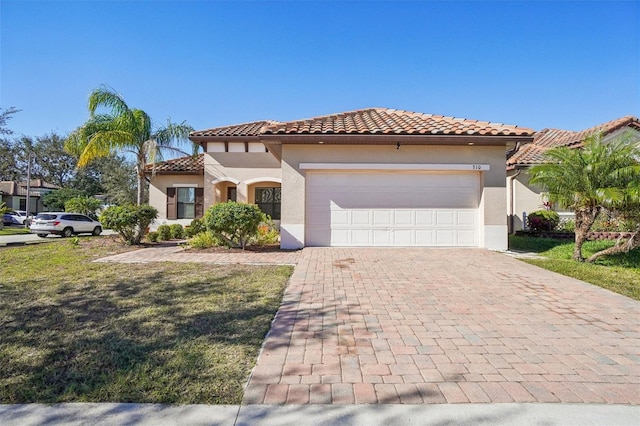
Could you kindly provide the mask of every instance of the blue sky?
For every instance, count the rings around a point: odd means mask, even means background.
[[[512,124],[539,129],[550,127],[578,130],[625,115],[640,116],[640,2],[225,2],[203,1],[24,1],[0,0],[0,108],[16,107],[22,110],[8,124],[19,135],[37,136],[53,131],[66,135],[88,117],[86,106],[89,91],[104,84],[121,93],[130,106],[146,110],[159,125],[169,118],[179,123],[184,120],[198,129],[265,119],[290,120],[369,107],[386,107]]]

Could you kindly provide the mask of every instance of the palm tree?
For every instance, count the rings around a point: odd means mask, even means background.
[[[603,208],[625,211],[633,210],[640,199],[640,143],[628,135],[604,143],[601,134],[595,134],[585,139],[582,148],[559,147],[549,150],[545,155],[549,162],[532,167],[529,173],[533,176],[529,182],[541,185],[548,193],[549,201],[558,203],[562,208],[571,209],[575,214],[575,243],[573,259],[581,262],[585,260],[582,254],[582,246],[596,218]],[[636,234],[626,246],[627,250],[618,249],[617,252],[630,250],[638,240]],[[594,255],[587,260],[592,261],[599,256]]]
[[[90,94],[88,108],[91,116],[83,125],[72,132],[65,143],[65,148],[71,153],[78,156],[78,167],[84,167],[94,159],[106,156],[115,151],[120,151],[134,155],[136,160],[137,186],[137,203],[142,204],[145,194],[145,168],[148,163],[154,164],[162,159],[163,151],[185,154],[177,145],[188,141],[188,135],[194,129],[184,122],[176,124],[168,120],[166,126],[154,129],[149,115],[142,110],[130,108],[120,94],[101,86]],[[100,114],[96,112],[99,107],[106,108],[110,112]],[[196,155],[199,147],[191,143],[192,154]]]

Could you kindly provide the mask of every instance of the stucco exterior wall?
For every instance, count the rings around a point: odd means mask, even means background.
[[[513,194],[513,227],[512,232],[525,229],[524,217],[524,213],[528,214],[537,210],[540,210],[544,208],[543,204],[544,202],[543,192],[540,187],[529,184],[530,175],[528,174],[526,168],[514,179],[510,178],[515,175],[516,171],[510,171],[507,179],[511,179],[513,187],[510,192]]]
[[[506,176],[505,165],[505,146],[486,147],[474,146],[402,146],[398,149],[394,146],[348,145],[291,145],[287,144],[282,146],[282,206],[281,239],[283,248],[295,248],[304,246],[305,206],[305,171],[300,169],[300,163],[308,162],[317,163],[370,163],[393,164],[490,164],[490,170],[481,172],[481,188],[479,212],[480,216],[480,246],[496,249],[507,249],[507,227],[505,213],[506,207],[505,180]]]
[[[217,185],[211,182],[221,178],[230,178],[238,181],[237,186],[237,202],[254,202],[254,197],[250,191],[260,179],[272,184],[266,186],[279,186],[282,176],[279,162],[271,153],[233,153],[221,152],[219,153],[206,153],[204,159],[204,206],[205,210],[216,203],[226,201],[226,188],[235,184],[231,183],[221,183]]]
[[[190,186],[203,188],[204,184],[202,175],[157,175],[150,179],[149,192],[149,204],[158,210],[158,219],[152,224],[151,228],[156,229],[160,224],[167,223],[180,223],[184,225],[190,224],[192,219],[171,220],[167,220],[167,212],[166,208],[167,196],[167,188],[172,187]]]

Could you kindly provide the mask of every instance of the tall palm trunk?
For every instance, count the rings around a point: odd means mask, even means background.
[[[144,201],[145,181],[145,174],[144,170],[146,165],[146,161],[144,153],[140,152],[137,157],[136,167],[137,177],[137,204],[142,205]]]
[[[588,207],[590,208],[585,208],[577,209],[575,213],[575,243],[573,255],[573,259],[580,262],[584,262],[585,259],[582,254],[582,246],[586,240],[587,234],[591,228],[601,208]]]

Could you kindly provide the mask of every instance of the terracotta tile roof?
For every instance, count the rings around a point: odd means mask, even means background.
[[[155,174],[204,174],[204,154],[200,153],[196,157],[188,156],[174,159],[161,162],[155,163]],[[150,174],[154,173],[153,164],[148,164],[145,168],[145,173]]]
[[[191,132],[190,137],[222,136],[233,136],[237,137],[248,136],[257,136],[263,133],[264,128],[271,125],[278,124],[278,122],[269,120],[262,120],[264,121],[259,121],[209,129]]]
[[[444,116],[381,108],[371,108],[286,122],[270,121],[259,121],[192,132],[189,137],[242,137],[268,135],[340,134],[373,135],[377,134],[392,135],[473,135],[496,136],[533,136],[533,130],[512,125]]]
[[[511,155],[507,161],[507,168],[512,168],[516,166],[524,166],[543,163],[545,161],[544,154],[548,149],[561,146],[580,147],[587,137],[601,131],[605,135],[609,134],[627,126],[636,129],[640,131],[640,123],[637,117],[631,116],[626,116],[580,131],[572,131],[556,129],[545,129],[535,134],[534,139],[531,143],[521,146],[518,151]]]
[[[266,127],[264,134],[376,134],[399,135],[474,135],[497,136],[533,136],[533,130],[516,126],[496,123],[412,112],[400,110],[380,108],[371,108],[275,124]]]

